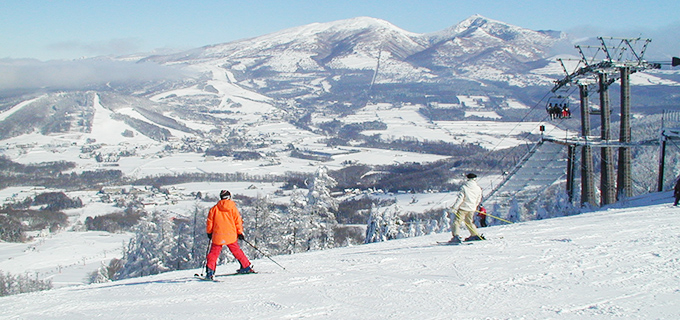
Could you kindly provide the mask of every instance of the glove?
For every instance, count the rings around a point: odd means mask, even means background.
[[[245,240],[245,238],[243,234],[238,234],[238,239],[241,240]]]
[[[207,236],[210,241],[212,238],[212,234],[211,233],[207,233]]]

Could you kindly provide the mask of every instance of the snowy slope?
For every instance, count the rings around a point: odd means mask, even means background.
[[[265,259],[253,261],[260,274],[234,277],[222,277],[219,283],[195,281],[191,276],[197,269],[102,284],[67,288],[0,298],[0,317],[10,319],[122,319],[199,319],[203,318],[264,319],[308,318],[317,319],[548,319],[676,319],[680,317],[680,209],[669,206],[672,194],[665,192],[629,200],[624,208],[613,208],[581,215],[483,229],[490,240],[467,246],[436,246],[436,241],[448,240],[449,234],[443,234],[301,254],[274,257],[286,270]],[[218,274],[230,272],[237,266],[231,264],[218,266]]]
[[[116,234],[105,232],[97,231],[93,232],[65,232],[49,235],[28,243],[3,243],[0,247],[0,270],[14,274],[21,274],[25,272],[45,280],[51,280],[55,288],[82,284],[88,282],[86,276],[104,264],[108,264],[111,259],[121,257],[123,246],[130,239],[130,234],[124,233]]]

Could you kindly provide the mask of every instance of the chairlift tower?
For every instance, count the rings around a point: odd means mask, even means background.
[[[555,92],[565,86],[574,84],[579,86],[581,103],[582,139],[582,151],[581,172],[582,184],[581,205],[595,205],[595,195],[593,184],[591,147],[600,147],[602,156],[601,183],[601,205],[614,203],[618,199],[632,196],[631,160],[630,99],[630,74],[647,69],[660,69],[662,64],[646,62],[643,58],[647,47],[652,39],[628,38],[598,37],[600,44],[596,46],[575,46],[581,57],[574,72],[569,73],[562,60],[558,59],[561,63],[566,75],[563,79],[555,81],[555,85],[551,91]],[[613,144],[611,140],[611,110],[609,104],[608,86],[620,79],[621,93],[621,115],[620,134],[618,146],[619,150],[617,179],[614,178]],[[601,140],[598,144],[589,140],[590,130],[590,121],[589,117],[592,113],[588,105],[588,84],[597,83],[600,98]]]
[[[581,122],[581,136],[585,138],[586,144],[582,146],[581,151],[581,204],[583,205],[587,204],[591,206],[596,206],[595,200],[594,175],[592,148],[587,143],[587,139],[590,135],[590,113],[589,98],[588,83],[578,83],[580,100]]]

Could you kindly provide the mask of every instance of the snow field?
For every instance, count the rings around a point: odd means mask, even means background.
[[[91,232],[64,232],[37,238],[33,241],[26,243],[0,243],[0,270],[16,275],[25,274],[33,275],[42,280],[51,280],[54,288],[77,285],[87,283],[86,275],[98,269],[102,264],[108,264],[111,259],[122,257],[123,246],[131,238],[129,233],[114,234],[106,232],[93,231]]]
[[[220,283],[194,281],[192,274],[201,270],[187,270],[102,284],[66,288],[0,298],[1,316],[10,319],[46,319],[117,318],[173,319],[225,317],[243,319],[287,319],[291,318],[346,319],[424,318],[429,319],[677,319],[680,315],[680,293],[677,280],[680,275],[680,209],[669,206],[671,192],[637,198],[628,203],[629,208],[612,208],[581,215],[481,229],[490,240],[465,246],[438,246],[435,242],[449,240],[449,233],[299,254],[272,257],[287,269],[280,268],[265,258],[252,261],[260,274],[220,278]],[[233,263],[218,266],[217,274],[231,272],[238,267]]]

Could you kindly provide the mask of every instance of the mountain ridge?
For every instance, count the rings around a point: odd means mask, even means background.
[[[266,67],[279,72],[302,72],[325,71],[329,69],[375,69],[379,58],[399,64],[409,72],[418,72],[418,67],[430,67],[450,69],[447,65],[454,59],[478,55],[490,55],[490,51],[504,50],[516,56],[523,56],[523,62],[542,58],[546,58],[546,48],[558,41],[564,40],[563,34],[558,38],[543,33],[505,24],[479,15],[475,15],[457,24],[439,32],[419,34],[406,31],[384,20],[367,17],[360,17],[324,23],[315,23],[283,30],[261,36],[208,46],[171,55],[149,57],[143,60],[164,63],[195,63],[208,60],[223,59],[230,60],[243,59],[248,61],[233,62],[232,68],[243,70],[251,69],[256,70]],[[521,50],[515,46],[509,49],[511,42],[521,36],[531,40],[519,43],[526,50]],[[417,66],[408,67],[402,63],[424,59],[428,61],[416,62]],[[282,60],[283,55],[293,56],[293,59]],[[542,46],[532,51],[528,48]],[[427,50],[434,54],[424,54]],[[343,60],[355,59],[351,62]],[[267,54],[264,49],[272,52]]]
[[[420,139],[424,136],[446,144],[461,143],[455,135],[444,133],[431,136],[420,132],[442,130],[442,126],[431,128],[417,124],[409,130],[398,130],[376,112],[370,117],[356,117],[383,104],[395,109],[405,107],[411,115],[413,124],[423,122],[479,120],[506,121],[542,121],[546,115],[538,106],[562,71],[553,57],[552,46],[569,39],[564,33],[535,31],[507,24],[477,14],[451,27],[436,33],[419,34],[406,31],[384,20],[368,17],[361,17],[295,27],[257,37],[203,47],[172,54],[139,55],[110,58],[98,57],[96,67],[108,61],[131,63],[143,70],[153,70],[145,65],[159,65],[175,71],[172,78],[145,77],[137,81],[119,77],[114,81],[64,88],[42,87],[25,96],[27,100],[39,93],[44,97],[21,106],[29,112],[12,112],[20,98],[7,98],[2,115],[3,139],[34,133],[53,135],[72,133],[79,145],[93,139],[94,95],[100,98],[101,110],[110,110],[131,142],[141,134],[160,143],[185,139],[211,144],[237,132],[250,133],[251,144],[271,146],[277,141],[292,141],[289,137],[277,137],[277,133],[267,133],[268,138],[261,138],[257,128],[264,124],[293,126],[297,135],[317,137],[315,142],[304,142],[304,149],[323,149],[339,143],[346,146],[372,142],[368,132],[383,142],[397,138]],[[668,74],[646,74],[639,83],[653,87],[641,101],[646,101],[641,112],[652,114],[664,106],[651,99],[666,87],[679,85]],[[569,129],[577,125],[574,119],[559,123]],[[206,149],[182,145],[180,149]],[[281,152],[261,149],[262,154]],[[679,98],[662,101],[670,105]],[[320,141],[333,141],[322,147]],[[471,141],[482,145],[487,141]]]

